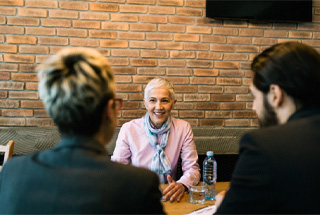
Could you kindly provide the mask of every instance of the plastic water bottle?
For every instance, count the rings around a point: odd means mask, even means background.
[[[203,183],[205,183],[207,188],[206,197],[207,200],[214,200],[216,195],[216,191],[215,187],[217,176],[217,163],[213,155],[213,151],[207,151],[206,156],[207,154],[207,156],[203,162]]]

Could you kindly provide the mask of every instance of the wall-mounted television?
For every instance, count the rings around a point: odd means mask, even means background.
[[[229,19],[250,20],[273,21],[298,22],[312,22],[312,0],[277,0],[279,1],[271,0],[253,0],[249,1],[239,0],[206,0],[206,17],[210,18],[219,19]]]

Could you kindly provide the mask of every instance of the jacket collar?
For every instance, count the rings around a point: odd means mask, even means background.
[[[54,150],[59,150],[65,148],[80,148],[92,151],[95,151],[100,154],[104,154],[107,156],[108,154],[106,150],[103,145],[91,137],[76,135],[72,136],[63,136],[60,142],[55,148]]]
[[[289,117],[288,122],[294,120],[302,118],[305,118],[310,117],[316,115],[320,115],[320,107],[304,107],[306,108],[302,108],[297,111]]]

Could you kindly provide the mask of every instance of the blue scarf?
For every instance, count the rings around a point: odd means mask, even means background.
[[[151,163],[151,170],[157,173],[159,177],[160,181],[161,184],[165,183],[166,179],[166,176],[170,174],[171,172],[171,164],[163,149],[164,149],[167,144],[168,139],[172,122],[171,116],[169,116],[166,122],[164,122],[161,128],[157,129],[152,128],[150,121],[150,117],[148,111],[145,116],[144,125],[145,131],[147,135],[150,144],[156,148],[156,153],[155,153]],[[163,135],[159,144],[158,142],[158,135],[160,135],[163,134]]]

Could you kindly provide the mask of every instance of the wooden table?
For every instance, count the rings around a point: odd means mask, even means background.
[[[190,197],[189,193],[185,193],[183,198],[179,201],[181,202],[176,202],[176,201],[171,203],[170,201],[162,202],[163,207],[166,214],[170,215],[174,215],[185,214],[190,213],[195,210],[203,207],[208,206],[214,205],[215,201],[216,200],[206,200],[204,204],[194,204],[190,203]],[[230,182],[217,182],[216,187],[217,193],[218,193],[223,190],[226,190],[229,186]],[[160,189],[164,190],[168,185],[169,184],[162,184]]]

